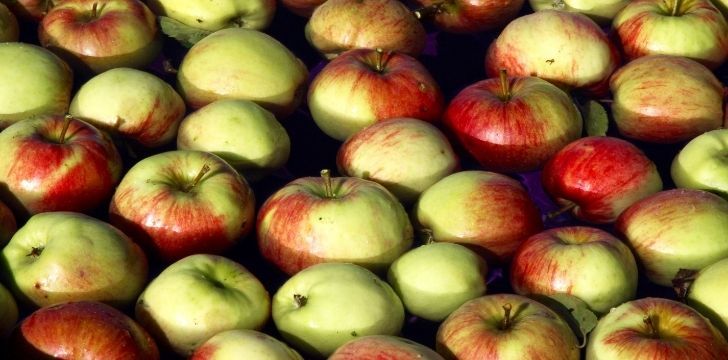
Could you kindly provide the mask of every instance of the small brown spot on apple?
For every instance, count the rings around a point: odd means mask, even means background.
[[[550,65],[554,63],[555,61],[555,59],[550,59],[546,60],[546,64],[547,63]]]
[[[38,282],[37,281],[34,285],[35,289],[39,289],[38,290],[41,288],[41,284]]]

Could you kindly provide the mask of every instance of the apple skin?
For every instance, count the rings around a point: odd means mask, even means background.
[[[390,52],[382,53],[372,49],[355,49],[344,52],[325,66],[313,80],[308,91],[308,108],[317,126],[326,134],[340,141],[344,141],[356,132],[376,122],[399,117],[411,117],[430,122],[438,121],[444,106],[444,97],[437,83],[426,68],[416,59],[403,53]]]
[[[39,46],[27,43],[12,42],[8,43],[0,43],[0,76],[3,80],[0,84],[0,129],[4,129],[13,123],[30,117],[48,114],[53,115],[62,115],[67,112],[73,88],[73,74],[71,69],[66,63],[53,53]]]
[[[414,207],[412,216],[418,228],[430,230],[435,241],[460,243],[469,247],[485,257],[487,261],[494,260],[500,262],[509,260],[520,243],[532,235],[541,231],[543,227],[540,212],[520,183],[512,178],[493,172],[472,170],[454,173],[442,179],[423,192]]]
[[[18,41],[19,37],[19,27],[18,22],[15,16],[6,5],[0,2],[0,42],[14,42]]]
[[[728,345],[723,337],[709,321],[695,310],[684,304],[669,299],[648,297],[624,303],[616,308],[600,319],[597,325],[590,334],[586,350],[586,360],[609,360],[647,358],[658,360],[687,359],[716,360],[728,358]],[[649,316],[659,335],[655,338],[645,320],[645,316]]]
[[[699,270],[721,259],[728,257],[728,201],[714,194],[700,190],[688,189],[672,189],[662,191],[635,203],[622,213],[615,224],[615,228],[626,240],[644,267],[647,278],[658,285],[671,286],[672,280],[680,269],[688,269]]]
[[[611,25],[612,20],[620,10],[624,8],[631,1],[627,0],[563,0],[559,1],[549,0],[529,0],[531,7],[534,11],[540,11],[550,9],[556,9],[562,11],[578,12],[587,15],[601,25]]]
[[[38,37],[41,45],[55,52],[82,73],[98,73],[117,67],[126,67],[141,68],[150,64],[161,51],[162,43],[155,16],[143,2],[138,0],[64,0],[51,8],[38,25]]]
[[[458,140],[461,145],[473,156],[484,169],[499,172],[509,173],[531,171],[541,168],[547,160],[563,147],[581,136],[583,123],[581,114],[569,95],[551,83],[536,77],[520,77],[507,79],[510,96],[504,98],[502,80],[495,78],[479,81],[460,91],[449,103],[443,117],[443,124]]]
[[[610,80],[610,86],[614,100],[611,106],[614,121],[620,133],[627,138],[656,143],[674,143],[689,140],[707,131],[721,127],[724,121],[723,98],[723,85],[709,69],[699,63],[688,58],[664,55],[648,55],[637,59],[627,64],[615,72]]]
[[[219,332],[199,346],[189,358],[189,360],[217,360],[240,359],[271,360],[304,360],[297,352],[281,341],[269,335],[255,330],[241,329],[236,329]]]
[[[433,22],[438,28],[451,33],[467,34],[471,34],[498,29],[505,25],[517,16],[524,4],[525,0],[453,0],[449,1],[429,0],[416,0],[421,7],[440,6],[434,15]]]
[[[109,207],[110,221],[149,249],[164,262],[172,262],[189,255],[201,252],[219,254],[229,249],[250,232],[254,224],[255,201],[253,192],[244,178],[218,156],[207,152],[176,150],[161,153],[142,159],[129,169],[117,187]],[[195,180],[206,164],[210,170],[195,184]]]
[[[317,7],[328,0],[280,0],[281,5],[287,9],[291,12],[301,17],[310,18]]]
[[[304,98],[308,69],[300,59],[276,39],[264,33],[254,30],[239,28],[227,28],[213,33],[198,42],[187,51],[183,58],[177,74],[177,89],[193,111],[218,99],[244,99],[253,101],[272,112],[279,118],[290,116]]]
[[[271,195],[259,209],[256,226],[258,245],[262,256],[287,274],[292,275],[310,266],[324,262],[351,262],[365,267],[378,273],[385,273],[390,264],[411,247],[413,239],[413,229],[403,205],[385,188],[376,182],[352,177],[336,177],[330,179],[333,196],[326,195],[326,180],[322,177],[303,177],[290,182]]]
[[[407,339],[395,336],[387,335],[370,335],[357,338],[350,341],[339,347],[327,360],[380,360],[385,359],[408,360],[444,360],[440,355],[428,347]]]
[[[688,304],[710,320],[712,324],[720,330],[724,337],[728,337],[728,308],[725,301],[728,296],[728,288],[724,283],[725,279],[728,274],[728,258],[725,258],[705,267],[697,273],[694,280],[689,288],[686,299]]]
[[[245,267],[225,257],[207,254],[196,254],[181,259],[167,267],[149,283],[137,300],[135,311],[135,317],[140,324],[151,332],[154,337],[160,341],[160,345],[171,349],[179,355],[188,357],[203,343],[219,332],[236,329],[261,329],[270,317],[270,296],[260,281]]]
[[[0,3],[5,4],[16,16],[17,14],[19,20],[24,20],[33,23],[39,22],[53,5],[54,0],[0,0]]]
[[[122,159],[110,138],[99,130],[86,122],[73,118],[69,120],[64,142],[59,143],[66,119],[62,116],[55,115],[30,118],[15,123],[0,133],[0,178],[8,205],[13,208],[20,218],[47,211],[64,211],[87,212],[94,210],[108,200],[121,176],[122,168]]]
[[[15,233],[17,229],[17,222],[15,217],[12,211],[4,202],[0,200],[0,248],[4,247]]]
[[[699,61],[711,69],[715,69],[723,63],[728,56],[728,24],[718,9],[708,0],[693,0],[680,2],[680,9],[677,15],[672,16],[672,8],[676,1],[650,0],[636,0],[629,3],[613,20],[614,33],[627,59],[635,59],[646,55],[661,54],[687,57]]]
[[[569,326],[554,312],[544,305],[524,296],[512,294],[485,295],[465,303],[440,324],[436,337],[436,350],[447,359],[470,360],[495,359],[503,360],[516,359],[565,360],[579,360],[579,350],[576,338]],[[510,319],[510,326],[506,329],[502,329],[505,315],[503,307],[509,303],[513,310]]]
[[[725,160],[725,155],[728,151],[728,129],[718,129],[703,133],[694,138],[684,146],[674,158],[671,165],[671,177],[676,186],[680,188],[688,188],[704,190],[714,192],[728,199],[728,164]]]
[[[4,343],[4,341],[15,327],[19,317],[19,312],[16,301],[10,292],[0,283],[0,343]]]
[[[542,183],[545,190],[558,204],[566,208],[571,207],[571,212],[577,219],[596,224],[612,223],[628,207],[636,201],[662,190],[663,183],[656,166],[641,150],[631,143],[618,138],[605,136],[592,136],[579,139],[566,146],[550,159],[544,167],[542,174]]]
[[[276,9],[276,0],[235,0],[231,1],[209,0],[148,0],[147,3],[150,9],[157,15],[169,17],[191,27],[211,31],[215,31],[229,27],[240,27],[258,30],[267,28],[273,19]]]
[[[506,69],[509,75],[514,77],[535,76],[551,82],[565,89],[578,89],[592,95],[600,96],[608,94],[608,78],[620,63],[620,57],[617,49],[610,41],[602,29],[592,20],[583,14],[552,10],[543,10],[517,18],[509,23],[487,50],[485,60],[485,69],[489,77],[496,77],[501,69]]]
[[[422,192],[441,179],[459,169],[459,159],[445,135],[436,127],[428,122],[411,118],[395,118],[373,124],[361,130],[350,137],[340,146],[337,153],[336,162],[340,173],[346,176],[354,176],[375,181],[383,185],[404,204],[413,204]]]
[[[119,310],[99,302],[82,301],[65,303],[42,308],[32,313],[22,320],[11,336],[9,343],[10,358],[21,359],[61,358],[68,359],[90,358],[114,360],[156,360],[160,358],[159,352],[153,338],[137,323]]]
[[[70,301],[101,301],[120,308],[133,303],[146,284],[148,271],[147,259],[141,248],[125,234],[107,223],[83,214],[71,212],[45,212],[33,216],[17,231],[11,240],[3,249],[1,255],[4,280],[19,302],[31,308],[35,308]]]
[[[380,48],[385,51],[401,52],[417,58],[425,48],[426,40],[426,33],[424,27],[415,16],[404,4],[397,0],[328,0],[315,9],[305,27],[305,36],[309,43],[329,60],[350,49],[363,48],[375,49]]]
[[[404,309],[400,300],[390,286],[370,271],[360,266],[348,263],[322,263],[307,268],[289,278],[278,290],[273,297],[272,312],[274,322],[283,339],[308,356],[317,358],[330,356],[338,347],[359,336],[376,335],[395,335],[400,332],[404,321]]]
[[[564,293],[575,296],[584,301],[592,311],[602,314],[607,313],[612,308],[634,298],[637,290],[638,272],[634,256],[629,248],[617,238],[605,231],[596,228],[581,226],[569,226],[546,230],[527,239],[516,251],[511,264],[510,278],[512,287],[516,293],[524,295],[536,294],[545,295]]]

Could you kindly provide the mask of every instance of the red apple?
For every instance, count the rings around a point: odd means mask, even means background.
[[[444,126],[455,136],[464,148],[487,170],[510,173],[528,171],[541,168],[546,161],[567,144],[579,138],[582,132],[582,117],[569,95],[551,83],[536,77],[519,77],[509,79],[503,70],[499,79],[491,79],[480,81],[465,88],[452,99],[447,108],[443,117]]]
[[[405,338],[388,335],[370,335],[351,340],[340,347],[326,360],[380,360],[385,359],[408,360],[443,360],[443,358],[433,350],[425,346]]]
[[[554,155],[546,164],[542,173],[542,181],[545,191],[561,206],[563,211],[571,211],[574,216],[581,220],[593,223],[610,223],[615,221],[622,211],[637,201],[661,190],[663,184],[655,164],[636,146],[622,139],[604,136],[593,136],[579,139],[571,143]]]
[[[280,0],[281,4],[290,11],[298,16],[310,18],[316,8],[328,0]]]
[[[438,85],[425,67],[415,58],[401,53],[367,49],[355,49],[343,53],[326,65],[311,83],[308,93],[308,107],[315,122],[324,133],[338,140],[342,141],[361,129],[378,121],[400,117],[410,117],[431,122],[439,120],[443,107],[443,96]]]
[[[497,29],[503,26],[516,17],[523,6],[525,0],[451,0],[447,1],[435,0],[416,0],[418,4],[422,6],[418,11],[421,15],[427,16],[427,13],[431,13],[433,17],[433,21],[436,26],[445,31],[455,33],[475,33]]]

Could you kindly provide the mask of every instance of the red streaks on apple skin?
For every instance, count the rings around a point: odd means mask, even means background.
[[[175,122],[179,122],[184,115],[186,110],[183,100],[175,93],[173,93],[174,98],[171,104],[167,102],[163,105],[160,97],[155,98],[152,106],[147,113],[145,117],[131,128],[126,129],[122,124],[121,131],[131,136],[140,143],[145,146],[151,147],[160,145],[164,139],[166,134],[176,130]],[[159,117],[160,113],[164,115]]]
[[[326,360],[436,360],[441,359],[441,357],[422,345],[403,338],[373,335],[351,341],[338,349]]]
[[[214,359],[215,353],[221,348],[216,344],[205,343],[197,348],[190,358],[189,360],[209,360]]]

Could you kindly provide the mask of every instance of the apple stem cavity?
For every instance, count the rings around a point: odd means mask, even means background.
[[[575,208],[576,207],[576,203],[572,202],[570,202],[558,209],[547,213],[547,218],[549,219],[553,219]]]
[[[652,338],[657,339],[660,337],[659,332],[652,318],[649,314],[647,314],[643,317],[643,321],[646,326],[647,326],[649,333]]]
[[[203,166],[198,173],[191,183],[187,184],[187,186],[182,190],[185,192],[190,192],[193,188],[197,186],[206,173],[210,171],[210,167],[208,164],[204,164]]]
[[[507,101],[511,99],[511,91],[510,82],[508,78],[507,70],[505,69],[500,69],[499,74],[500,78],[501,90],[501,97],[503,101]]]
[[[307,297],[299,294],[294,294],[293,297],[296,304],[297,308],[300,308],[306,305],[307,303]]]
[[[324,190],[324,196],[327,198],[335,198],[335,195],[333,189],[332,182],[329,169],[325,169],[321,170],[320,175],[321,176],[323,180]]]
[[[512,306],[509,302],[503,305],[504,315],[504,317],[501,324],[501,330],[506,330],[510,328],[511,322],[511,314]]]
[[[64,144],[66,139],[65,139],[68,128],[73,117],[69,114],[64,115],[64,121],[62,129],[58,140],[59,144]]]

